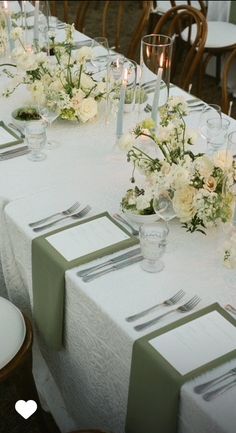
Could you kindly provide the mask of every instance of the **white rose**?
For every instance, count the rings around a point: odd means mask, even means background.
[[[97,115],[97,103],[93,98],[89,97],[84,99],[81,102],[78,112],[79,119],[84,123],[91,119]]]
[[[196,212],[196,209],[194,205],[194,198],[195,192],[194,188],[190,186],[186,186],[177,190],[174,195],[173,202],[173,206],[176,213],[177,217],[179,217],[181,222],[189,222],[192,218]]]
[[[76,89],[74,90],[73,91],[73,97],[71,99],[71,105],[77,113],[78,110],[79,111],[81,103],[83,100],[85,96],[84,92],[80,89]]]
[[[133,147],[135,140],[134,136],[132,134],[128,133],[128,134],[123,135],[119,140],[118,144],[120,148],[121,149],[127,152]]]
[[[179,188],[189,183],[189,177],[190,175],[188,170],[183,167],[179,165],[177,165],[173,173],[173,184],[175,188]]]

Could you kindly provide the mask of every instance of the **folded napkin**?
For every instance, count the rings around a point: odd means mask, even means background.
[[[32,268],[33,290],[33,314],[37,328],[47,344],[53,349],[58,350],[61,348],[63,341],[63,328],[64,308],[65,286],[65,271],[93,260],[132,246],[138,243],[138,240],[134,237],[118,223],[106,212],[90,218],[50,232],[34,239],[32,243]],[[73,260],[68,261],[48,242],[46,238],[51,235],[59,232],[104,216],[108,218],[126,234],[130,237],[126,239]]]
[[[184,375],[182,375],[156,350],[151,345],[149,341],[154,338],[191,321],[204,315],[212,311],[217,311],[236,327],[236,321],[222,308],[216,303],[181,319],[147,335],[135,341],[133,348],[127,413],[126,424],[126,433],[173,433],[177,432],[178,424],[178,412],[180,389],[183,384],[191,379],[236,357],[236,349]]]

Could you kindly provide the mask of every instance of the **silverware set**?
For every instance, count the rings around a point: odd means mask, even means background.
[[[202,394],[203,399],[206,401],[211,401],[236,385],[236,378],[235,378],[229,382],[228,381],[229,378],[236,376],[236,368],[231,369],[225,373],[209,381],[203,383],[194,387],[194,392],[198,394]],[[227,382],[211,391],[209,391],[209,390],[219,384],[226,381]]]
[[[113,216],[114,218],[126,226],[127,226],[127,227],[131,232],[133,236],[137,236],[139,235],[139,231],[132,226],[129,222],[120,215],[116,213]]]
[[[82,209],[77,212],[76,212],[79,208],[80,204],[79,202],[75,202],[74,204],[67,209],[64,210],[50,215],[42,219],[29,223],[29,226],[34,230],[32,231],[38,232],[40,231],[51,227],[58,222],[68,218],[77,219],[79,219],[83,217],[88,214],[91,209],[92,208],[88,205],[86,206]],[[56,217],[61,217],[59,218]]]
[[[202,109],[206,104],[202,101],[199,100],[195,98],[196,99],[192,99],[185,101],[188,103],[189,109],[190,112],[195,111],[202,111]],[[147,112],[147,113],[152,111],[152,107],[149,103],[145,106],[144,111]]]
[[[4,161],[10,159],[20,156],[24,155],[30,152],[30,151],[28,148],[28,146],[22,146],[20,147],[6,151],[0,153],[0,161]]]
[[[196,295],[195,295],[188,301],[180,306],[162,314],[148,321],[146,321],[138,325],[134,326],[135,331],[140,331],[145,329],[155,324],[161,320],[161,319],[170,314],[176,312],[182,313],[186,313],[190,311],[197,306],[201,299]],[[178,301],[174,302],[175,303]]]
[[[11,129],[15,130],[20,137],[20,138],[24,139],[25,137],[25,136],[21,130],[15,125],[13,123],[9,123],[8,125]]]

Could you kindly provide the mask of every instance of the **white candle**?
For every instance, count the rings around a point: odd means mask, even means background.
[[[159,103],[160,91],[161,82],[163,71],[163,54],[161,54],[160,59],[160,66],[157,73],[157,77],[156,82],[154,95],[153,100],[151,116],[154,122],[158,121],[157,120],[157,116]]]
[[[121,88],[119,104],[118,110],[117,117],[116,134],[119,139],[122,136],[123,132],[123,120],[124,108],[125,98],[127,83],[127,77],[128,73],[127,69],[124,69],[123,79]]]
[[[34,17],[34,41],[36,41],[36,44],[39,38],[39,22],[38,24],[39,18],[39,1],[36,0],[35,2]]]
[[[26,7],[26,1],[24,0],[22,1],[22,5],[24,20],[24,39],[26,45],[27,43],[27,22]]]
[[[3,4],[4,4],[4,8],[6,17],[7,28],[8,38],[10,50],[11,52],[14,47],[14,43],[11,36],[12,27],[11,24],[10,14],[8,6],[8,2],[6,1],[4,1]]]

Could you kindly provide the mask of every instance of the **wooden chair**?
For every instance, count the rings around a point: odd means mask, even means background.
[[[230,115],[231,114],[230,99],[229,95],[228,86],[229,74],[233,65],[235,65],[236,59],[236,48],[235,48],[225,61],[222,78],[222,94],[221,107],[223,112]],[[236,79],[235,82],[236,84]]]
[[[126,9],[128,6],[126,1],[105,1],[103,12],[102,21],[102,36],[107,37],[109,42],[110,46],[114,44],[114,49],[120,53],[121,47],[121,37],[123,29],[125,24],[124,22]],[[152,1],[142,1],[142,8],[140,8],[140,16],[138,21],[133,28],[131,32],[130,41],[126,51],[124,54],[129,58],[135,60],[136,54],[141,41],[141,39],[147,28],[149,17],[152,5]],[[115,7],[117,10],[116,17],[117,17],[114,31],[114,35],[109,32],[109,24],[111,21],[109,18],[109,14],[110,10]],[[113,35],[115,39],[110,42]],[[130,22],[129,25],[133,25]]]
[[[32,415],[30,419],[26,420],[19,415],[19,420],[17,417],[17,428],[13,431],[24,431],[24,427],[29,426],[31,422],[35,425],[40,426],[42,432],[47,433],[44,413],[42,409],[32,373],[32,351],[33,335],[31,323],[11,302],[4,298],[0,297],[0,345],[1,349],[0,354],[0,395],[2,395],[0,402],[0,424],[4,431],[12,431],[11,418],[16,418],[15,405],[16,401],[21,400],[32,400],[36,401],[38,408],[36,412]]]
[[[67,23],[74,23],[76,29],[82,32],[84,31],[85,20],[87,11],[89,7],[90,3],[89,1],[76,1],[70,2],[66,0],[64,1],[63,2],[63,16],[60,16],[60,19]],[[51,0],[50,2],[49,0],[51,15],[59,17],[59,13],[58,2],[55,0]],[[72,9],[70,11],[70,8],[74,8]]]
[[[154,33],[163,33],[169,36],[174,36],[174,42],[171,73],[171,81],[188,91],[194,77],[201,63],[207,34],[207,24],[206,19],[201,12],[190,6],[183,5],[174,7],[165,13],[158,22],[154,30]],[[195,36],[192,35],[192,26],[195,25]],[[178,70],[178,66],[180,67],[180,71]]]

